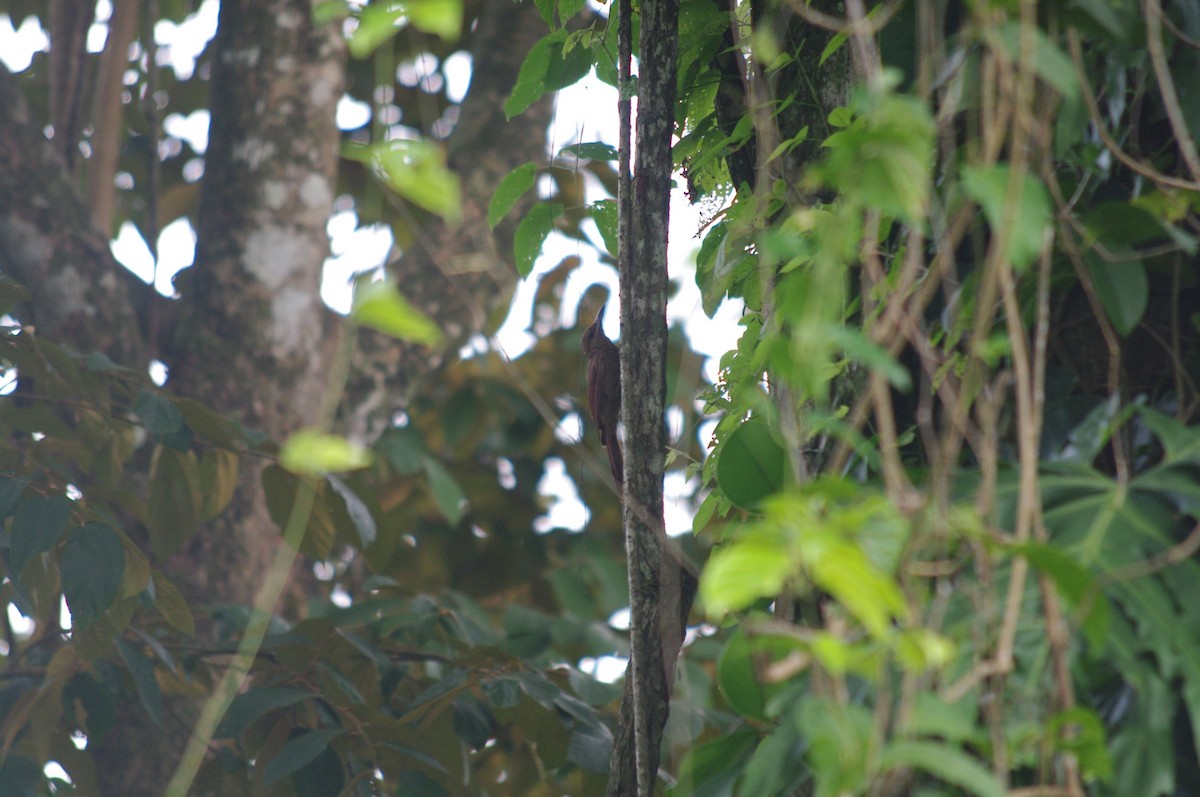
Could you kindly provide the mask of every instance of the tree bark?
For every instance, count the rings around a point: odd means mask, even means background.
[[[665,315],[667,295],[667,249],[678,38],[678,4],[676,0],[647,0],[642,6],[638,92],[637,147],[632,195],[633,216],[623,227],[628,233],[621,242],[622,417],[627,433],[624,497],[624,522],[631,604],[631,685],[627,684],[621,711],[622,722],[610,762],[609,795],[653,795],[657,776],[662,735],[667,719],[676,661],[682,642],[680,568],[666,549],[663,512],[667,328]],[[628,732],[632,718],[632,740]]]
[[[100,351],[121,364],[139,368],[145,365],[145,344],[138,320],[138,309],[148,306],[156,297],[153,290],[118,265],[113,257],[104,236],[91,228],[90,211],[70,178],[64,161],[42,132],[42,122],[34,118],[21,91],[18,79],[0,64],[0,137],[0,197],[7,198],[0,206],[0,268],[27,288],[31,301],[17,307],[13,315],[41,335],[84,352]]]
[[[178,281],[183,297],[179,323],[164,347],[172,391],[193,398],[278,440],[315,420],[334,347],[336,326],[318,297],[322,266],[328,254],[327,223],[332,211],[340,139],[334,116],[343,85],[344,45],[337,25],[314,26],[312,0],[224,0],[214,43],[210,136],[196,225],[198,242],[195,266]],[[235,496],[227,510],[190,539],[181,552],[160,564],[192,606],[250,603],[281,537],[267,513],[258,467],[247,467],[244,459]],[[187,734],[177,725],[159,730],[132,708],[96,749],[103,794],[157,796],[178,761]],[[186,725],[196,716],[191,703],[174,706]]]

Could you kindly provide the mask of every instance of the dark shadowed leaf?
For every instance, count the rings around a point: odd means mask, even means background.
[[[193,434],[186,424],[181,410],[176,404],[157,391],[142,390],[134,402],[134,411],[146,429],[157,442],[183,452],[191,445]]]
[[[505,217],[520,198],[535,185],[537,166],[531,162],[518,167],[505,176],[493,194],[488,210],[488,222],[489,228],[493,228]]]
[[[462,519],[466,509],[466,498],[461,488],[449,471],[436,460],[430,457],[424,457],[423,464],[435,501],[443,515],[451,524],[456,524]]]
[[[611,731],[604,725],[598,721],[594,723],[580,723],[572,730],[567,754],[568,760],[588,770],[595,772],[606,772],[614,740]]]
[[[784,481],[785,469],[785,453],[781,445],[777,442],[765,423],[758,421],[749,421],[740,425],[726,440],[717,464],[717,481],[725,495],[732,503],[740,508],[754,511],[765,497],[779,490]]]
[[[97,523],[90,523],[73,531],[64,548],[60,568],[64,597],[71,612],[74,625],[79,628],[87,627],[112,606],[123,577],[125,568],[125,553],[123,544],[111,528]]]
[[[64,496],[29,496],[19,502],[14,513],[11,535],[10,560],[13,575],[17,576],[30,558],[48,550],[59,540],[65,528],[73,503]]]
[[[12,512],[20,498],[24,489],[28,482],[26,479],[16,478],[0,478],[0,521],[4,520]]]
[[[192,452],[158,446],[152,458],[149,484],[148,513],[151,546],[155,554],[161,557],[175,553],[193,534],[199,521],[201,507],[203,500],[198,464]]]
[[[255,721],[274,709],[288,707],[311,696],[307,690],[297,687],[270,687],[252,689],[235,697],[216,729],[213,738],[220,739],[238,738]]]
[[[417,771],[409,771],[401,774],[397,779],[397,789],[395,794],[399,797],[445,797],[446,793],[438,783],[424,773]]]
[[[141,704],[156,725],[162,727],[163,698],[155,673],[156,667],[152,660],[144,656],[132,646],[118,638],[113,642],[132,676]]]
[[[285,744],[265,768],[262,782],[267,786],[282,778],[295,772],[311,762],[327,749],[331,740],[340,736],[344,732],[335,728],[313,730],[302,730]]]
[[[540,203],[532,208],[519,224],[514,237],[514,255],[518,273],[523,277],[528,277],[541,250],[542,245],[554,226],[556,219],[562,214],[563,206],[558,203]]]

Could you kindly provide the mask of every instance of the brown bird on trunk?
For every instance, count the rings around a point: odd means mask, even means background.
[[[620,355],[618,347],[601,330],[605,306],[600,309],[593,323],[584,333],[582,339],[582,348],[588,359],[587,379],[588,385],[588,402],[591,414],[598,429],[601,444],[606,448],[612,474],[618,485],[623,483],[623,458],[617,434],[621,397],[620,368]]]

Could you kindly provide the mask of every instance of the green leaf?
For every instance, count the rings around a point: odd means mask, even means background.
[[[7,756],[0,760],[0,797],[37,797],[45,793],[45,779],[42,766],[30,758],[10,752]]]
[[[6,274],[0,274],[0,315],[9,313],[17,303],[29,300],[30,294],[24,286]]]
[[[6,519],[12,512],[20,499],[25,487],[28,483],[27,479],[21,478],[0,478],[0,521]]]
[[[821,181],[855,204],[877,208],[886,214],[917,222],[924,217],[929,198],[933,160],[934,126],[926,105],[913,98],[863,92],[854,103],[855,117],[853,123],[829,136],[824,143],[826,157],[814,172]]]
[[[759,742],[759,732],[746,728],[740,728],[731,732],[691,746],[680,765],[677,785],[668,792],[669,797],[714,797],[734,794],[734,784],[741,775],[746,761],[750,758]]]
[[[239,463],[237,455],[230,451],[222,449],[211,449],[202,455],[199,465],[200,490],[203,500],[199,516],[200,521],[211,520],[221,513],[231,501],[236,488]]]
[[[1060,548],[1048,544],[1028,543],[1013,548],[1014,553],[1025,556],[1036,569],[1050,576],[1059,592],[1073,611],[1082,614],[1078,619],[1088,642],[1096,652],[1103,651],[1108,637],[1111,609],[1108,599],[1099,591],[1090,573]]]
[[[297,687],[268,687],[264,688],[253,688],[236,696],[216,728],[213,739],[231,739],[239,737],[257,720],[271,711],[293,705],[311,696],[307,690]]]
[[[841,530],[822,527],[803,534],[799,542],[803,560],[810,571],[815,582],[839,601],[876,637],[885,637],[891,629],[892,621],[906,617],[907,607],[903,595],[895,581],[870,563],[860,548],[846,541]]]
[[[1088,252],[1085,258],[1091,278],[1106,314],[1120,336],[1126,337],[1137,327],[1145,313],[1148,304],[1149,286],[1144,264],[1139,260],[1116,263],[1105,262],[1092,252]]]
[[[702,572],[700,593],[706,612],[711,616],[718,617],[727,612],[744,609],[759,598],[778,594],[788,576],[790,565],[784,549],[779,545],[763,539],[744,539],[715,550]]]
[[[729,705],[744,716],[760,721],[768,719],[766,709],[772,698],[786,688],[786,684],[760,681],[757,658],[763,649],[778,646],[780,641],[771,639],[753,640],[740,628],[730,638],[722,650],[717,663],[717,684]]]
[[[407,797],[445,797],[446,792],[439,784],[427,775],[417,770],[410,770],[402,773],[397,779],[397,788],[395,794]]]
[[[1072,753],[1078,761],[1085,780],[1095,779],[1108,783],[1112,781],[1114,773],[1113,762],[1108,747],[1104,724],[1094,711],[1082,706],[1077,706],[1053,716],[1048,724],[1048,732],[1054,739],[1056,748]]]
[[[450,226],[458,225],[462,218],[461,188],[458,176],[447,167],[442,146],[429,141],[405,139],[394,139],[372,149],[374,163],[383,173],[391,189],[404,199],[444,218]]]
[[[373,328],[398,339],[430,346],[441,345],[442,333],[435,323],[408,302],[391,280],[374,281],[356,285],[350,318],[359,324]]]
[[[1074,67],[1069,57],[1052,42],[1037,26],[1033,24],[1035,70],[1040,79],[1055,90],[1066,100],[1075,100],[1080,96],[1080,90]],[[1021,49],[1021,25],[1015,22],[1009,22],[1000,27],[998,33],[1010,57],[1015,62],[1020,59]]]
[[[421,470],[423,460],[427,453],[423,438],[417,430],[411,426],[406,426],[389,429],[382,434],[376,447],[383,455],[391,467],[400,475],[411,475]]]
[[[489,203],[487,219],[489,228],[494,229],[499,222],[505,217],[520,198],[535,185],[537,174],[537,168],[534,163],[530,162],[518,167],[504,177],[495,191]]]
[[[737,507],[750,511],[756,511],[764,498],[778,491],[784,483],[786,468],[786,453],[771,433],[766,423],[758,420],[750,420],[742,424],[730,434],[721,447],[717,463],[716,476],[718,485],[727,498]]]
[[[445,41],[450,42],[458,39],[462,30],[463,18],[462,0],[410,0],[406,5],[409,21],[419,30],[437,35]]]
[[[521,113],[545,94],[563,88],[576,82],[587,74],[593,64],[592,53],[586,48],[581,46],[567,47],[568,34],[567,30],[558,30],[547,35],[534,45],[522,65],[512,92],[504,105],[504,112],[509,119]]]
[[[440,36],[443,40],[452,41],[458,38],[462,23],[462,9],[461,0],[407,0],[403,2],[380,0],[366,6],[358,16],[358,24],[348,42],[348,49],[355,58],[364,58],[395,36],[408,23],[419,30]]]
[[[324,433],[312,428],[298,430],[290,436],[280,451],[280,465],[293,473],[303,475],[322,475],[330,472],[360,469],[371,464],[373,457],[371,450],[339,436]]]
[[[606,726],[599,722],[592,723],[578,723],[572,731],[567,752],[567,760],[591,772],[604,773],[608,771],[609,760],[614,741],[612,733]]]
[[[865,707],[854,705],[844,705],[830,700],[808,698],[801,704],[798,719],[801,734],[809,740],[809,759],[818,784],[817,795],[861,794],[865,792],[868,764],[872,757],[871,714]]]
[[[13,515],[9,560],[13,577],[19,576],[24,566],[31,558],[48,550],[56,544],[63,534],[73,503],[64,496],[29,496],[19,502]]]
[[[946,782],[980,797],[1004,797],[1005,791],[989,770],[958,748],[947,744],[927,741],[902,740],[893,742],[884,749],[880,764],[884,771],[903,767],[923,770]]]
[[[355,527],[362,546],[369,546],[374,542],[378,534],[378,528],[370,511],[362,499],[341,480],[332,475],[327,475],[326,479],[343,500],[348,514]]]
[[[570,154],[584,160],[613,161],[617,160],[619,156],[618,150],[611,145],[603,142],[590,142],[570,145],[562,148],[558,155]]]
[[[195,636],[195,622],[190,608],[176,586],[161,573],[153,570],[152,576],[154,588],[155,606],[169,624],[177,630],[188,636]]]
[[[462,695],[452,701],[452,727],[456,735],[472,749],[481,750],[493,735],[493,720],[486,707],[471,695]]]
[[[162,693],[156,677],[156,668],[153,662],[119,637],[113,640],[115,646],[131,675],[142,706],[157,726],[162,727],[163,702]]]
[[[514,237],[514,254],[517,270],[522,278],[528,277],[547,237],[552,230],[557,219],[562,213],[564,207],[558,203],[543,203],[534,206],[519,224]]]
[[[618,255],[618,210],[616,200],[600,200],[590,205],[591,215],[596,224],[609,255],[615,259]]]
[[[192,440],[192,433],[185,423],[183,414],[176,404],[157,391],[141,390],[134,403],[134,411],[147,430],[156,441],[177,450],[184,451],[190,447]]]
[[[1045,187],[1033,175],[1025,174],[1018,193],[1014,198],[1015,208],[1008,208],[1008,186],[1010,179],[1010,169],[1005,163],[988,167],[968,167],[963,169],[962,182],[965,191],[980,204],[983,209],[993,236],[999,236],[1003,230],[1007,235],[1007,245],[1002,257],[1013,265],[1016,270],[1021,271],[1028,267],[1043,249],[1050,223],[1050,202]]]
[[[147,510],[151,547],[156,556],[165,557],[177,552],[196,530],[203,501],[198,465],[191,451],[183,452],[157,445],[151,459]]]
[[[424,457],[423,462],[424,469],[428,478],[435,501],[444,517],[453,525],[458,523],[464,515],[467,507],[467,501],[462,489],[452,475],[436,460],[430,457]]]
[[[107,611],[116,598],[124,574],[126,563],[124,547],[116,533],[107,526],[96,523],[89,523],[74,531],[64,547],[60,568],[63,594],[72,617],[75,630],[86,628]]]
[[[326,750],[332,740],[344,734],[342,730],[334,728],[313,730],[302,730],[285,744],[265,768],[263,776],[263,785],[268,786],[280,779],[297,771],[314,760]]]

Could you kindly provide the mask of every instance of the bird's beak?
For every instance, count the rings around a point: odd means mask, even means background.
[[[602,305],[596,316],[593,326],[597,326],[602,327],[603,323],[603,318],[607,303]]]

